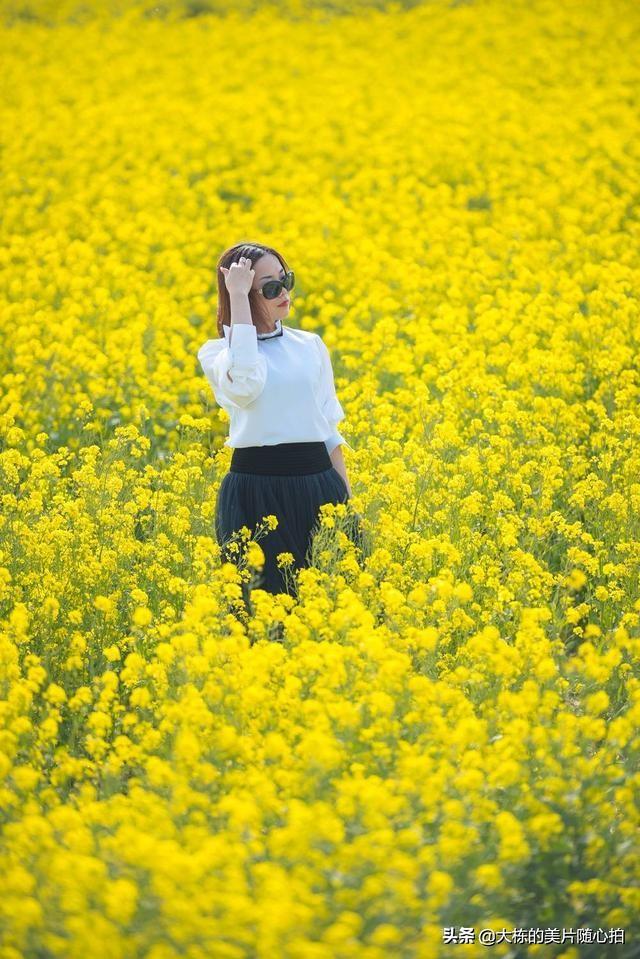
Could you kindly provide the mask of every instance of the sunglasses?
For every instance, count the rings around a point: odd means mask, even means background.
[[[284,288],[288,291],[293,289],[295,282],[295,276],[293,271],[288,271],[282,280],[269,280],[256,292],[260,292],[266,299],[272,300],[279,296]]]

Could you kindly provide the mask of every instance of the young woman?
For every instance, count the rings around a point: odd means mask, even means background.
[[[280,552],[292,553],[296,568],[308,565],[308,554],[321,504],[346,502],[351,495],[340,444],[348,445],[336,428],[345,415],[336,395],[330,353],[319,335],[283,324],[289,310],[294,278],[285,261],[273,248],[258,244],[239,244],[227,250],[218,260],[218,339],[209,340],[198,350],[198,358],[218,404],[230,415],[230,433],[225,445],[234,448],[229,471],[221,480],[216,507],[216,536],[224,558],[233,562],[236,556],[225,548],[243,525],[254,533],[257,524],[270,514],[277,516],[279,526],[258,540],[266,559],[259,587],[270,592],[287,592],[286,582],[276,560]]]

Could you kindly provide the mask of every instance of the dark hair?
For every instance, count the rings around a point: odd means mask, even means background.
[[[231,326],[231,307],[229,293],[226,286],[224,274],[220,271],[220,267],[228,268],[242,256],[249,259],[253,268],[255,264],[263,255],[271,253],[279,260],[285,272],[288,272],[289,268],[285,260],[274,248],[258,243],[241,243],[228,248],[220,257],[216,265],[216,272],[218,287],[218,297],[217,320],[218,333],[220,337],[224,336],[223,326]],[[253,289],[249,293],[249,303],[253,323],[258,332],[269,332],[270,328],[264,305],[263,296]]]

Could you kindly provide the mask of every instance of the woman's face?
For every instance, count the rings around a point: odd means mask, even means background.
[[[274,279],[284,279],[285,271],[277,257],[270,253],[265,253],[255,263],[253,267],[255,274],[251,290],[260,290],[265,283]],[[290,292],[283,288],[280,294],[274,299],[268,299],[259,293],[260,303],[265,315],[268,319],[269,329],[275,328],[276,318],[284,322],[290,310]]]

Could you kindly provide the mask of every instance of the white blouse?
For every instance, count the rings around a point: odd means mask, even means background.
[[[206,341],[198,351],[197,356],[217,402],[230,416],[229,436],[224,445],[235,448],[297,442],[324,441],[329,453],[340,443],[352,449],[337,430],[337,424],[346,416],[336,394],[331,360],[328,349],[318,334],[283,325],[276,319],[276,328],[272,333],[258,334],[254,324],[234,324],[233,330],[223,325],[224,337]]]

